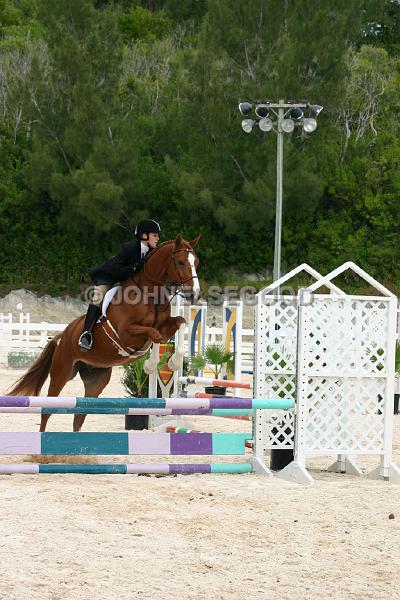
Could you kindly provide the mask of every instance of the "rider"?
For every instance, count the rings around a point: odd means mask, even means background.
[[[79,345],[82,350],[86,351],[91,349],[92,345],[92,330],[101,313],[101,306],[105,293],[116,283],[124,280],[131,276],[142,268],[144,264],[144,258],[148,251],[155,248],[157,245],[161,231],[159,224],[155,220],[149,219],[144,219],[137,224],[135,231],[135,236],[136,240],[123,244],[116,255],[104,263],[93,268],[89,274],[95,286],[93,293],[93,299],[88,308],[85,320],[82,334],[79,339]]]

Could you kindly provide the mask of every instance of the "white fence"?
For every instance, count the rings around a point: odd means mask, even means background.
[[[43,322],[39,323],[30,323],[29,313],[21,313],[18,321],[13,321],[12,313],[5,314],[0,312],[0,365],[7,365],[9,352],[39,353],[44,347],[49,339],[59,332],[63,331],[67,324],[60,324]],[[252,371],[253,365],[253,361],[254,333],[253,329],[242,329],[242,371],[247,372]],[[223,339],[223,329],[219,327],[210,327],[206,326],[205,343],[222,343]],[[186,329],[185,336],[185,349],[187,354],[188,346],[188,332]]]

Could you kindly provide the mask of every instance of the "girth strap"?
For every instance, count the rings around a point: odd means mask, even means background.
[[[136,349],[129,347],[124,348],[119,342],[119,336],[117,332],[108,318],[105,318],[101,323],[102,328],[107,337],[109,338],[120,355],[127,358],[129,357],[133,358],[137,358],[143,355],[148,351],[148,347],[142,350],[142,348]]]

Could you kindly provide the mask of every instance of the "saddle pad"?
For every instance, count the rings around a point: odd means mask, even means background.
[[[102,316],[99,318],[101,319],[104,317],[106,317],[106,313],[109,306],[113,298],[120,288],[120,286],[115,286],[106,292],[106,293],[103,300],[102,307]]]

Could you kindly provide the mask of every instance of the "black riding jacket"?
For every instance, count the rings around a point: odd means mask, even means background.
[[[122,245],[117,254],[107,261],[101,264],[96,266],[89,271],[89,275],[95,285],[104,284],[114,284],[120,281],[124,281],[143,266],[143,262],[141,259],[141,244],[140,240],[135,240]]]

